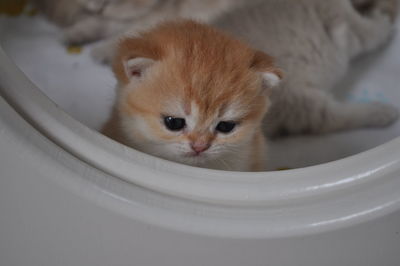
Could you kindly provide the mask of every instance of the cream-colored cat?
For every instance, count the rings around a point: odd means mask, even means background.
[[[277,85],[281,77],[281,73],[274,65],[271,57],[210,27],[190,21],[164,23],[136,37],[123,39],[119,44],[114,62],[113,69],[118,81],[118,94],[114,112],[104,129],[105,134],[120,142],[150,154],[174,161],[207,168],[243,171],[258,171],[263,169],[264,153],[264,138],[261,128],[261,122],[270,104],[268,97],[271,88]]]

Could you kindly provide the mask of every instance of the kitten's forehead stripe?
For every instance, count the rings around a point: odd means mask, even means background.
[[[189,105],[191,110],[190,114],[186,116],[186,122],[189,129],[190,130],[194,130],[198,124],[199,120],[199,110],[197,106],[194,102],[191,102]]]

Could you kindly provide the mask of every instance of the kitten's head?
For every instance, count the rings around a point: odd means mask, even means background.
[[[268,94],[270,89],[279,82],[282,73],[273,66],[272,60],[268,55],[252,49],[246,45],[210,27],[190,21],[164,23],[148,32],[143,33],[138,37],[124,39],[120,43],[114,63],[113,69],[119,83],[119,95],[117,109],[119,113],[123,135],[134,147],[145,152],[175,161],[198,166],[205,166],[211,162],[219,161],[223,164],[224,158],[240,158],[240,154],[250,149],[255,134],[260,128],[261,121],[269,105]]]

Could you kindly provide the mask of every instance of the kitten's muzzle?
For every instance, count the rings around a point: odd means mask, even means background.
[[[195,155],[199,155],[201,153],[205,151],[210,147],[210,143],[202,142],[195,142],[190,145],[192,149],[195,153]]]

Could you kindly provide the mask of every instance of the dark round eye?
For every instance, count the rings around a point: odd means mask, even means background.
[[[220,122],[219,122],[216,128],[217,131],[224,133],[228,133],[232,131],[235,128],[236,124],[235,122],[231,121],[222,121]]]
[[[164,117],[164,123],[167,128],[172,131],[178,131],[184,128],[186,124],[185,121],[185,119],[181,118],[177,118],[169,116],[165,116],[167,117]]]

